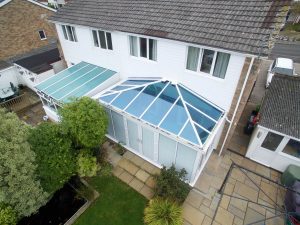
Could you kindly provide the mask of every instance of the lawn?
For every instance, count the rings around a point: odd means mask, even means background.
[[[145,198],[130,187],[115,177],[113,176],[98,176],[93,178],[88,181],[90,185],[94,187],[100,194],[99,198],[83,213],[76,222],[75,225],[123,225],[127,224],[130,225],[143,225],[143,212],[147,202],[146,198]]]

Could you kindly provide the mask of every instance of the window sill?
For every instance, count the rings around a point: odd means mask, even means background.
[[[222,78],[215,77],[212,75],[207,73],[201,72],[196,72],[191,70],[185,69],[185,73],[186,72],[192,75],[197,76],[202,76],[200,77],[211,79],[219,82],[224,83],[226,79],[226,75],[224,79]]]
[[[41,40],[44,41],[42,40],[47,40],[47,38],[42,38],[44,39],[39,39]]]
[[[115,51],[114,50],[106,49],[99,47],[93,46],[91,47],[97,51],[101,51],[99,52],[103,51],[101,52],[106,52],[110,54],[111,54]]]
[[[151,60],[147,58],[134,56],[130,55],[129,56],[130,58],[140,61],[145,62],[149,62],[155,64],[159,63],[158,62],[158,61]]]

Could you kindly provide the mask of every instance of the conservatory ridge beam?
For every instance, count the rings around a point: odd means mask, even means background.
[[[61,90],[69,85],[73,83],[87,74],[95,70],[96,68],[97,70],[97,66],[96,66],[87,72],[83,74],[75,79],[74,79],[70,82],[61,87],[50,93],[48,94],[51,95],[52,95]]]
[[[59,100],[62,100],[63,99],[76,90],[80,88],[89,82],[93,80],[101,75],[107,71],[109,70],[107,69],[103,71],[98,74],[92,78],[85,82],[81,85],[77,87],[70,92],[63,96],[64,97],[59,98]]]
[[[90,65],[88,64],[84,66],[75,71],[70,74],[66,76],[51,84],[45,88],[40,91],[44,91],[55,84],[61,81],[77,72],[82,69]],[[42,82],[45,82],[51,78],[51,77],[47,79]],[[67,68],[66,70],[71,68],[74,66]],[[66,71],[64,70],[62,71],[60,72],[62,72]]]
[[[144,111],[139,118],[143,118],[142,117],[154,103],[159,97],[168,86],[169,86],[170,82],[168,82],[165,86],[160,92],[153,100]]]
[[[164,120],[169,114],[170,112],[175,106],[180,99],[180,98],[179,96],[167,112],[161,120],[157,126],[160,127],[160,126]]]
[[[183,105],[186,111],[187,115],[190,120],[191,121],[193,121],[189,112],[186,105],[181,93],[179,89],[178,85],[176,85],[177,90],[182,100]],[[203,146],[201,139],[200,139],[197,131],[193,122],[191,122],[191,124],[194,131],[197,139],[199,143],[200,147],[204,147]]]
[[[217,123],[217,121],[205,113],[195,107],[189,103],[185,101],[184,101],[186,104],[200,113],[205,116],[209,119],[216,123]]]

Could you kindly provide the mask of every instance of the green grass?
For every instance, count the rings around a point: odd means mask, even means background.
[[[130,187],[115,177],[113,176],[98,176],[89,180],[89,184],[95,188],[99,192],[100,196],[79,218],[76,222],[75,225],[133,225],[143,225],[143,211],[146,206],[147,202],[146,198],[145,198]]]

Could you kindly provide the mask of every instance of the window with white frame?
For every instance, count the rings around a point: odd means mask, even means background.
[[[67,25],[62,25],[62,27],[61,25],[64,36],[65,39],[73,42],[77,42],[78,41],[77,38],[75,30],[75,27]]]
[[[43,40],[47,39],[46,35],[44,30],[40,30],[38,31],[40,39]]]
[[[137,57],[141,57],[146,58],[150,60],[157,61],[157,41],[153,39],[141,37],[131,36],[129,36],[130,51],[130,55]]]
[[[230,58],[230,54],[221,52],[218,52],[213,50],[197,48],[197,47],[188,46],[186,69],[189,70],[197,72],[203,72],[212,75],[212,76],[224,79],[226,74],[227,69]]]
[[[95,47],[101,47],[102,49],[106,49],[113,50],[112,41],[112,37],[110,32],[107,32],[99,30],[92,30],[92,32],[94,44]]]
[[[300,158],[300,142],[296,140],[292,139],[289,139],[288,143],[287,143],[282,152],[283,152],[294,157],[299,158]]]

